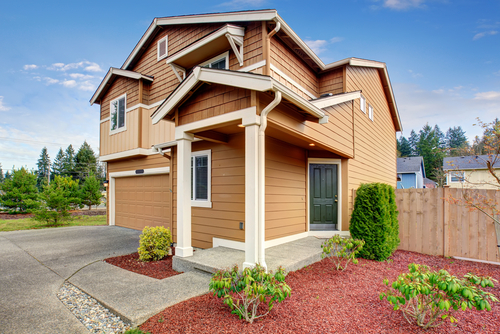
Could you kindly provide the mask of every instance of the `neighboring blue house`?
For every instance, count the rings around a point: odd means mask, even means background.
[[[419,156],[420,157],[413,157],[397,158],[397,189],[424,188],[424,178],[426,177],[423,157]]]

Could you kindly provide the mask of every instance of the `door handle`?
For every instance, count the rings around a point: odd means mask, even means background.
[[[335,202],[336,203],[339,201],[336,199]]]

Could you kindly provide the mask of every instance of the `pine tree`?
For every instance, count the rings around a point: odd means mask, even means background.
[[[94,152],[88,143],[85,140],[75,156],[75,167],[76,177],[81,180],[83,180],[91,174],[96,174],[96,158]]]
[[[48,154],[47,149],[48,148],[44,147],[41,152],[37,164],[38,171],[37,172],[37,182],[39,186],[44,182],[48,182],[50,174],[50,164],[51,164],[49,155]]]
[[[13,177],[12,176],[9,172],[8,170],[5,174],[4,179],[5,180],[9,180]]]
[[[436,124],[434,127],[435,136],[437,137],[438,141],[438,147],[442,149],[445,149],[446,147],[446,138],[444,134],[440,129],[438,125]]]
[[[4,176],[2,166],[0,162],[0,182],[1,184],[4,180]]]
[[[54,176],[57,175],[63,175],[65,171],[64,169],[65,161],[65,154],[61,147],[60,149],[56,156],[52,165],[52,173]]]
[[[82,204],[87,205],[91,211],[92,205],[100,205],[102,196],[100,189],[100,182],[95,176],[91,174],[85,179],[84,183],[81,188],[80,193],[80,197],[82,201]]]
[[[33,172],[27,171],[24,167],[18,170],[13,169],[12,173],[0,186],[1,193],[0,198],[0,203],[6,208],[10,209],[11,212],[29,212],[37,207],[38,190],[36,186],[37,184],[37,175]]]
[[[410,156],[418,156],[417,148],[417,144],[419,140],[419,137],[413,129],[408,140],[410,146],[411,152]]]
[[[459,126],[457,127],[449,128],[446,134],[446,146],[449,150],[449,156],[458,156],[462,155],[466,152],[469,147],[468,141],[465,135],[465,131]]]
[[[412,152],[412,149],[410,144],[408,140],[403,136],[398,140],[397,145],[398,143],[398,151],[400,152],[400,156],[403,157],[407,157],[411,156]]]
[[[64,156],[63,164],[63,168],[64,172],[63,171],[63,176],[70,176],[74,178],[75,178],[75,152],[72,146],[73,145],[69,145],[66,150]]]
[[[439,134],[436,130],[436,127],[433,128],[427,124],[419,131],[419,139],[416,146],[417,151],[418,155],[422,156],[424,159],[425,172],[427,177],[436,181],[436,177],[435,174],[437,170],[442,167],[443,159],[445,155],[444,151],[441,147],[441,140]]]

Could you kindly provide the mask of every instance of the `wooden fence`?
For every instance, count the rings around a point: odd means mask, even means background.
[[[461,189],[445,188],[436,188],[434,189],[396,189],[396,198],[399,214],[399,233],[401,242],[398,249],[413,251],[426,254],[461,257],[486,261],[500,262],[500,257],[494,222],[483,213],[476,210],[472,211],[467,207],[459,204],[455,204],[445,199],[452,198],[460,199],[462,195]],[[476,190],[482,195],[500,204],[500,191],[492,190]]]

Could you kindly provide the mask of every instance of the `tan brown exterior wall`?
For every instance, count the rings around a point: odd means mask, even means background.
[[[498,190],[498,183],[494,177],[490,174],[488,170],[484,169],[485,170],[476,170],[472,171],[470,170],[464,171],[464,175],[466,182],[450,182],[450,178],[451,177],[447,176],[447,184],[452,188],[460,188],[483,189],[487,189]]]
[[[243,58],[244,62],[243,67],[249,66],[262,60],[263,60],[262,49],[262,31],[260,22],[253,22],[248,25],[245,30],[244,43],[244,54]],[[229,67],[230,70],[239,70],[241,67],[238,62],[236,57],[233,52],[230,52],[230,56]]]
[[[306,179],[307,163],[306,152],[304,149],[294,146],[273,138],[266,136],[266,166],[265,171],[266,175],[265,179],[266,185],[266,228],[265,239],[270,240],[307,231],[306,202]]]
[[[250,106],[250,91],[245,89],[238,88],[220,85],[204,85],[194,93],[192,98],[191,98],[179,108],[179,125],[182,125],[226,113],[246,108]]]
[[[327,93],[338,94],[344,92],[344,84],[343,75],[344,71],[343,67],[338,69],[332,70],[320,75],[319,78],[319,95]]]
[[[366,99],[366,114],[360,110],[359,98],[354,103],[354,142],[355,154],[354,159],[349,161],[349,207],[352,211],[352,190],[358,188],[361,183],[382,182],[396,187],[396,143],[395,128],[382,85],[378,70],[373,68],[353,67],[347,66],[346,71],[347,83],[347,91],[362,90],[362,94]],[[374,122],[368,118],[368,104],[374,107]]]
[[[127,94],[126,101],[126,109],[139,103],[138,100],[139,82],[138,80],[122,77],[118,77],[112,84],[107,93],[104,97],[101,102],[101,120],[105,119],[110,117],[110,102],[113,100],[126,93]]]

